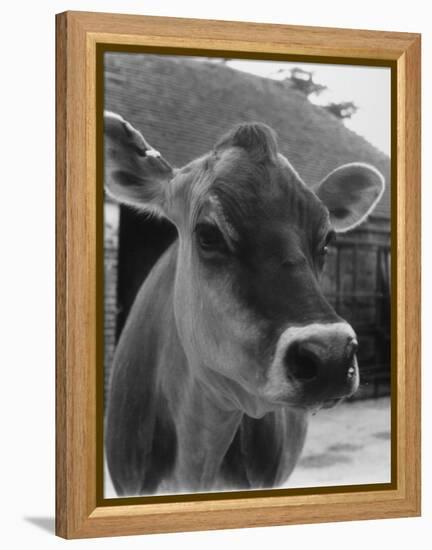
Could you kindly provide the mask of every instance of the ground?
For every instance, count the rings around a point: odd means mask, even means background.
[[[390,398],[385,397],[377,399],[371,399],[342,404],[332,409],[322,410],[311,418],[305,446],[300,460],[285,487],[331,486],[336,485],[381,483],[390,482]]]
[[[285,486],[290,488],[295,487],[328,486],[358,484],[385,483],[390,481],[390,398],[384,397],[377,399],[371,399],[341,404],[333,408],[319,411],[316,415],[311,417],[305,447],[295,470]],[[105,496],[113,498],[115,495],[109,475],[105,472],[106,485]]]

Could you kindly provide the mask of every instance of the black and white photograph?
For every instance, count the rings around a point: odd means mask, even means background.
[[[103,96],[104,100],[103,312],[104,498],[388,484],[392,481],[392,459],[391,278],[391,68],[376,66],[139,53],[113,50],[104,52]]]

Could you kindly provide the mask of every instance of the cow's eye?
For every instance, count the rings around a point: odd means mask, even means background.
[[[216,225],[208,223],[199,223],[196,228],[197,241],[200,248],[202,250],[205,252],[217,252],[222,253],[227,251],[227,247],[224,238],[222,234]]]

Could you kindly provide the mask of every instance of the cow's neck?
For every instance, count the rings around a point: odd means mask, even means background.
[[[196,356],[187,357],[178,332],[174,314],[173,295],[176,268],[177,244],[175,244],[160,263],[153,287],[149,288],[148,293],[159,300],[156,310],[161,317],[164,337],[162,342],[158,342],[158,388],[163,394],[176,430],[176,453],[175,466],[170,478],[165,480],[160,490],[165,492],[216,490],[224,488],[224,481],[221,475],[221,469],[224,459],[242,420],[244,413],[255,418],[261,417],[267,412],[260,403],[236,382],[220,374],[217,369],[200,363],[200,358]]]
[[[218,475],[222,462],[240,423],[243,413],[230,402],[221,401],[221,397],[229,394],[228,388],[222,386],[230,382],[216,374],[212,376],[208,366],[192,364],[193,360],[187,358],[177,331],[174,315],[172,294],[176,269],[177,243],[175,243],[156,268],[157,272],[154,278],[154,287],[149,287],[148,293],[159,300],[157,310],[162,320],[164,338],[158,348],[158,387],[166,399],[177,433],[177,448],[174,477],[164,484],[163,490],[171,491],[217,489]],[[198,376],[198,372],[206,372],[205,382]],[[163,287],[164,293],[159,290]]]
[[[184,386],[184,392],[177,411],[177,425],[178,447],[175,476],[175,482],[179,490],[185,489],[192,490],[209,490],[218,488],[220,467],[241,420],[242,415],[241,411],[228,410],[215,400],[207,387],[196,378],[190,377]]]

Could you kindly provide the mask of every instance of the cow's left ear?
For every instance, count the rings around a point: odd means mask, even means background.
[[[370,165],[359,163],[352,163],[341,166],[330,173],[314,190],[317,195],[329,210],[331,223],[336,232],[345,232],[360,224],[373,210],[383,194],[385,183],[384,178],[380,172]]]

